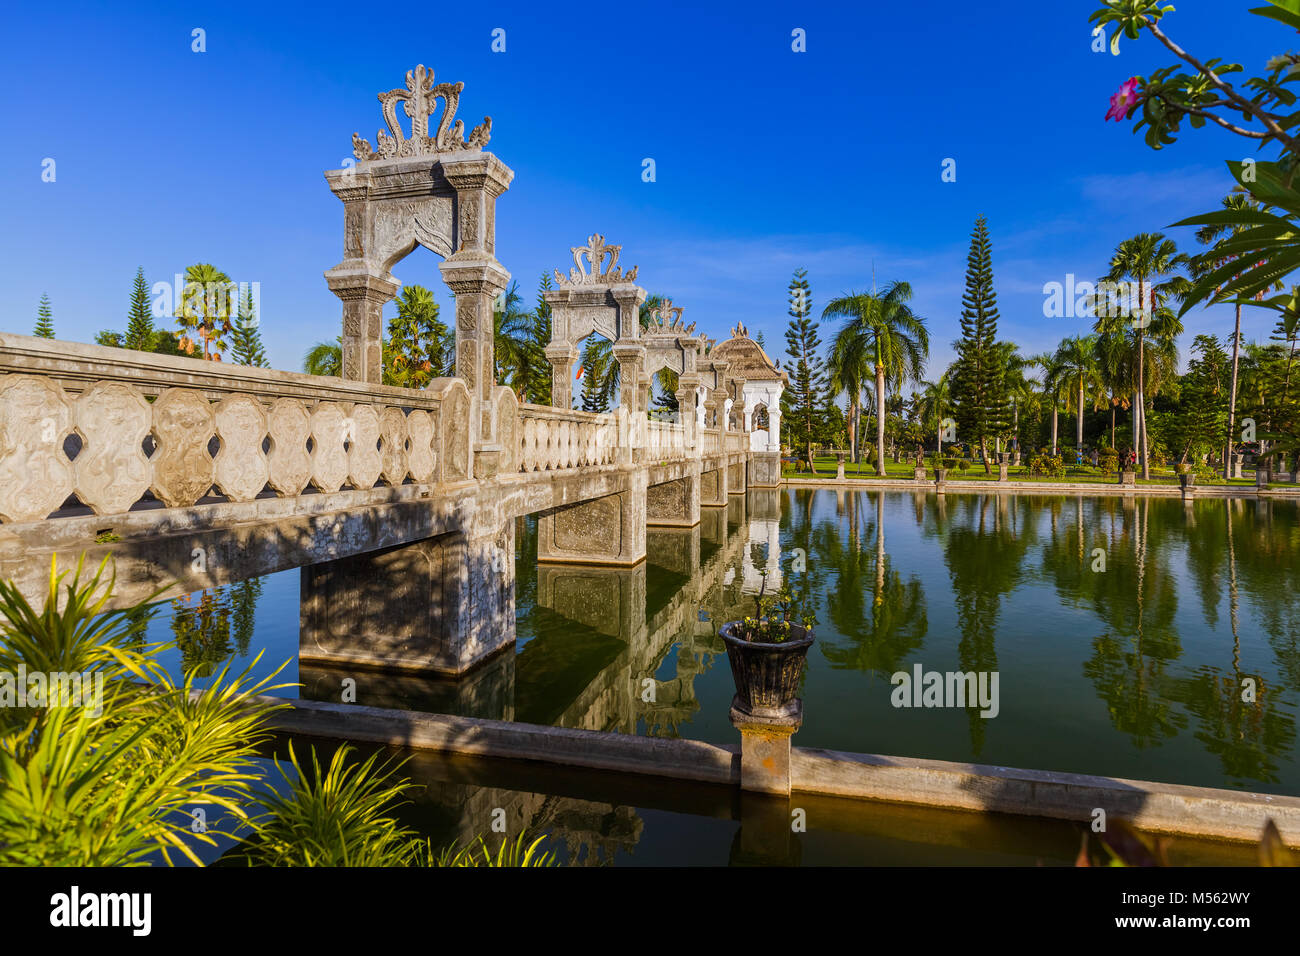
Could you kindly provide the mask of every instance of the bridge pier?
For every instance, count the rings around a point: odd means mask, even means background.
[[[702,469],[706,467],[710,470],[702,470],[700,476],[700,505],[705,508],[726,507],[728,495],[727,486],[727,468],[725,462],[714,465],[702,465]]]
[[[701,478],[698,462],[688,462],[683,477],[648,486],[646,500],[646,522],[648,526],[669,527],[693,527],[700,523],[701,489]]]
[[[304,662],[453,674],[461,674],[515,642],[515,597],[514,522],[509,520],[496,535],[467,536],[455,531],[407,544],[306,566],[300,573],[300,660]]]
[[[632,567],[645,559],[646,495],[646,472],[638,468],[630,473],[632,487],[628,490],[589,501],[560,507],[540,514],[538,520],[538,563],[553,562]]]
[[[749,467],[749,486],[756,488],[775,488],[779,486],[781,478],[781,458],[779,452],[754,451],[750,456]]]
[[[726,482],[728,496],[744,496],[747,491],[748,467],[744,461],[730,463],[726,466],[727,476]]]

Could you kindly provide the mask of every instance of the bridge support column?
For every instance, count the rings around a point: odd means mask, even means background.
[[[646,502],[646,522],[649,526],[672,527],[692,527],[700,523],[701,481],[698,461],[686,463],[682,477],[648,487]]]
[[[718,465],[707,465],[712,470],[702,471],[700,477],[700,503],[702,507],[709,508],[726,507],[728,494],[727,487],[727,469],[725,463]]]
[[[727,493],[732,496],[745,495],[747,491],[748,469],[746,461],[743,460],[726,465],[727,477]]]
[[[749,483],[750,487],[769,488],[775,488],[780,484],[781,476],[781,461],[779,452],[754,452],[750,454],[749,465]]]
[[[301,572],[300,661],[385,669],[461,674],[515,642],[514,522],[508,521],[497,535],[468,537],[456,531],[409,544],[304,567]]]
[[[642,470],[632,471],[632,486],[629,490],[589,501],[561,507],[538,515],[538,561],[552,562],[632,567],[646,558],[646,473]]]

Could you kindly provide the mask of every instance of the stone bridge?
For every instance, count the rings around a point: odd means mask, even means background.
[[[683,309],[666,301],[642,317],[647,294],[600,233],[570,251],[575,266],[544,295],[552,310],[553,407],[522,403],[495,379],[494,304],[510,277],[495,257],[495,203],[514,178],[507,166],[486,150],[490,118],[466,136],[454,116],[463,84],[436,83],[423,66],[407,74],[406,86],[380,95],[387,125],[374,148],[354,133],[355,164],[325,175],[344,208],[344,259],[324,276],[342,303],[342,378],[322,377],[0,333],[0,572],[34,599],[44,592],[51,559],[115,557],[117,605],[135,602],[166,586],[168,597],[291,568],[302,568],[303,660],[460,674],[514,642],[514,521],[523,515],[539,515],[538,561],[630,569],[645,561],[647,527],[695,528],[709,509],[724,509],[731,496],[779,484],[779,394],[786,379],[740,325],[718,346],[682,320]],[[419,244],[444,257],[439,270],[455,297],[455,374],[417,390],[382,385],[382,309],[400,286],[389,270]],[[587,413],[569,407],[578,345],[594,333],[610,338],[619,373],[617,405],[611,413]],[[649,415],[652,381],[665,369],[677,377],[675,420],[656,421]],[[397,123],[398,104],[411,119],[410,137]],[[440,101],[444,111],[435,131],[429,124]]]

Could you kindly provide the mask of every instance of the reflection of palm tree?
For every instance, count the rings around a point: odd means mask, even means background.
[[[827,563],[837,572],[837,586],[827,591],[827,613],[837,632],[848,640],[837,641],[826,638],[818,643],[831,668],[855,670],[888,678],[921,648],[928,629],[925,595],[921,584],[915,577],[904,584],[900,573],[889,565],[884,542],[884,495],[876,492],[875,555],[869,555],[861,550],[858,511],[867,493],[850,491],[846,497],[848,533],[832,522],[823,523],[813,536],[820,563]]]

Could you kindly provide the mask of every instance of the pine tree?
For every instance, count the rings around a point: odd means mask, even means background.
[[[131,296],[128,318],[128,325],[124,338],[124,347],[144,351],[152,350],[154,339],[154,331],[151,307],[149,300],[149,287],[146,282],[142,267],[138,267]]]
[[[790,386],[784,390],[782,397],[782,422],[786,425],[792,447],[801,447],[811,470],[812,444],[820,431],[828,397],[826,375],[819,352],[821,345],[817,322],[811,318],[812,302],[806,269],[797,269],[788,285],[790,321],[785,334],[791,373]]]
[[[231,356],[234,364],[264,368],[269,368],[260,336],[257,318],[255,314],[251,288],[248,288],[239,303],[233,330]],[[137,281],[143,282],[142,272]]]
[[[961,335],[955,345],[957,355],[951,387],[954,417],[958,427],[958,437],[961,442],[981,449],[986,473],[990,472],[988,449],[989,442],[1010,428],[1010,403],[1007,396],[997,341],[998,314],[991,261],[991,245],[984,216],[979,216],[971,238],[960,322]]]
[[[552,367],[545,357],[544,349],[551,342],[552,328],[552,310],[550,305],[543,297],[544,292],[552,290],[554,286],[550,274],[543,272],[539,282],[537,303],[534,313],[534,340],[538,354],[538,374],[533,377],[528,390],[527,401],[536,404],[550,406],[552,399]]]
[[[1186,463],[1189,454],[1210,452],[1225,447],[1228,436],[1228,398],[1230,367],[1228,355],[1214,335],[1196,335],[1192,348],[1195,357],[1189,362],[1187,374],[1182,377],[1178,413],[1170,417],[1171,439],[1181,462]]]
[[[37,321],[33,332],[34,336],[50,339],[55,338],[54,330],[52,322],[52,312],[48,295],[43,294],[39,302]]]

